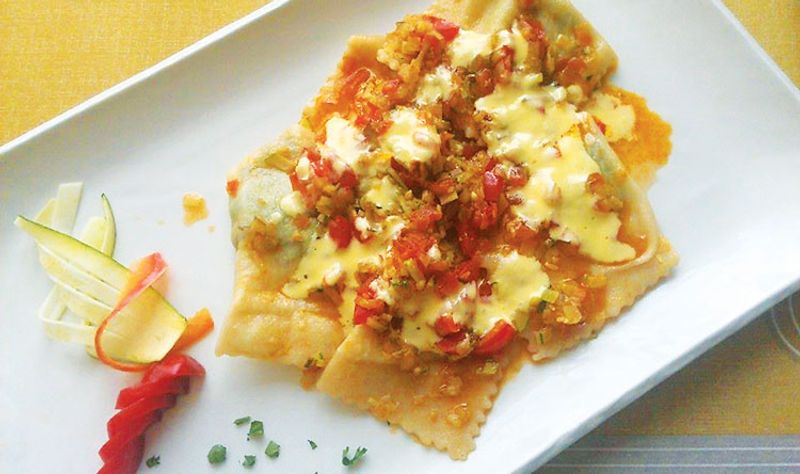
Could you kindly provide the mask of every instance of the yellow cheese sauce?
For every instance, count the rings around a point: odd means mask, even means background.
[[[398,218],[388,218],[380,234],[363,243],[354,238],[346,249],[339,249],[327,233],[313,240],[288,282],[283,286],[282,293],[289,297],[300,299],[306,298],[312,293],[325,287],[335,287],[341,280],[344,284],[341,292],[342,299],[339,308],[342,323],[349,326],[352,322],[357,285],[356,274],[360,264],[370,263],[377,266],[381,265],[391,239],[402,226]]]
[[[628,260],[636,256],[633,248],[616,240],[622,222],[615,213],[598,211],[595,207],[598,198],[588,191],[586,183],[589,175],[601,172],[598,164],[588,154],[580,136],[576,136],[575,126],[587,118],[566,101],[566,93],[563,88],[543,87],[533,84],[524,84],[524,79],[518,79],[510,85],[498,88],[494,93],[476,102],[476,108],[491,115],[492,121],[485,135],[490,151],[493,155],[511,159],[526,166],[531,176],[519,193],[523,202],[512,209],[533,229],[549,221],[558,224],[550,230],[551,237],[567,242],[579,243],[582,253],[600,262],[612,263]]]
[[[427,163],[439,152],[440,138],[435,128],[424,123],[415,110],[404,107],[393,109],[390,115],[390,119],[392,124],[385,134],[380,137],[380,143],[383,149],[390,153],[399,163],[410,169],[414,163]]]

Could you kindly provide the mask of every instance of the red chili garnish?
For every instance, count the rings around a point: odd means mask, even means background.
[[[197,361],[186,355],[172,355],[157,363],[150,366],[139,383],[121,390],[117,400],[118,412],[107,422],[108,441],[99,449],[99,454],[104,464],[97,474],[132,474],[136,472],[142,460],[144,451],[144,435],[149,426],[161,419],[164,411],[175,405],[177,395],[188,392],[189,378],[205,375],[205,370]]]
[[[339,249],[347,248],[351,241],[355,230],[352,222],[344,216],[340,215],[331,220],[328,230],[331,238],[336,244]]]
[[[504,178],[494,173],[494,171],[486,171],[483,175],[483,186],[484,196],[487,201],[493,202],[497,202],[502,194],[505,183]]]
[[[496,323],[494,327],[485,334],[472,352],[477,355],[491,355],[496,353],[503,349],[513,338],[516,332],[513,326],[502,319]]]
[[[457,347],[465,338],[467,334],[463,331],[457,333],[448,335],[444,337],[436,343],[437,348],[446,354],[458,354]]]
[[[434,329],[437,334],[442,337],[457,333],[463,330],[463,326],[455,321],[451,314],[446,314],[438,317],[434,324]]]
[[[443,38],[447,41],[451,41],[458,35],[459,31],[459,26],[447,20],[437,17],[430,15],[426,15],[425,18],[429,20],[432,24],[435,30],[441,34]]]
[[[412,212],[409,218],[410,224],[410,228],[424,232],[431,230],[438,221],[442,219],[442,214],[440,210],[432,207],[423,207]]]
[[[228,195],[232,198],[236,198],[236,197],[238,193],[239,184],[240,184],[238,179],[232,179],[227,181],[226,186],[226,190]]]

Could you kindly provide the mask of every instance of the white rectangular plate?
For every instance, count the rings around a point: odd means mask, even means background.
[[[596,338],[551,363],[527,367],[504,388],[468,462],[459,463],[409,440],[407,436],[316,392],[300,389],[296,370],[244,359],[215,358],[213,336],[191,351],[209,369],[207,378],[149,433],[146,455],[161,455],[160,472],[206,472],[206,452],[215,442],[228,445],[229,459],[219,472],[240,472],[243,454],[259,455],[254,472],[341,472],[341,448],[365,445],[370,451],[357,472],[499,472],[530,470],[746,322],[797,285],[800,274],[800,95],[718,3],[702,1],[620,0],[613,2],[578,0],[577,5],[621,56],[616,82],[641,94],[674,126],[674,153],[649,194],[662,228],[683,257],[676,273]],[[11,226],[15,214],[33,215],[62,181],[80,180],[87,183],[80,219],[99,212],[99,193],[108,193],[119,222],[118,258],[124,263],[159,249],[171,265],[170,299],[186,314],[207,305],[221,324],[231,299],[233,250],[229,242],[225,172],[240,159],[291,124],[337,63],[348,35],[387,32],[404,14],[424,9],[428,1],[396,2],[369,0],[298,0],[275,3],[122,85],[2,148],[0,162],[0,309],[0,472],[89,472],[100,466],[96,453],[105,440],[105,422],[112,413],[116,392],[136,377],[115,373],[86,356],[81,349],[48,341],[34,314],[49,288],[30,239]],[[282,444],[281,458],[269,461],[263,454],[265,440],[246,442],[244,429],[232,426],[232,420],[247,414],[265,420],[266,437]],[[191,190],[208,198],[211,219],[188,228],[181,223],[181,195]],[[310,451],[306,439],[315,439],[320,448]]]

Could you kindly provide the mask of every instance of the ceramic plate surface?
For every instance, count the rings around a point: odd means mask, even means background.
[[[259,456],[253,472],[342,473],[341,449],[363,445],[370,451],[357,473],[449,472],[471,473],[529,471],[797,287],[800,276],[800,94],[719,4],[709,1],[620,0],[611,2],[576,0],[577,6],[618,51],[621,66],[614,81],[647,97],[652,108],[673,124],[674,152],[649,193],[661,227],[683,257],[674,274],[594,339],[548,364],[527,367],[503,389],[468,461],[458,463],[317,392],[301,390],[297,371],[274,364],[213,356],[216,333],[191,351],[208,368],[208,376],[149,432],[146,456],[161,455],[160,473],[241,472],[245,453]],[[0,472],[92,473],[100,464],[96,452],[106,439],[105,422],[111,416],[117,391],[137,378],[109,370],[85,355],[82,349],[47,340],[35,313],[50,287],[30,239],[11,225],[15,214],[33,215],[64,181],[86,182],[78,226],[100,211],[99,193],[108,194],[118,219],[118,259],[124,263],[159,249],[171,265],[169,299],[185,314],[207,305],[221,325],[231,300],[233,265],[225,189],[226,171],[293,122],[338,61],[349,35],[387,32],[405,14],[425,9],[427,1],[396,2],[372,0],[296,0],[275,3],[0,149],[0,322]],[[181,196],[190,190],[207,197],[211,218],[188,228],[181,223]],[[248,414],[265,421],[266,439],[248,442],[231,420]],[[205,459],[209,448],[218,442],[228,446],[228,463],[212,470]],[[268,438],[282,444],[281,458],[271,461],[262,454]],[[320,448],[311,452],[306,439],[316,440]]]

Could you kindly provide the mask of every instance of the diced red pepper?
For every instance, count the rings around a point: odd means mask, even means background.
[[[455,273],[456,272],[450,272],[442,273],[436,276],[436,283],[435,290],[438,296],[444,298],[455,293],[458,289],[460,285]]]
[[[338,184],[344,188],[349,189],[355,188],[358,182],[357,178],[354,172],[351,168],[347,167],[342,173],[339,179]]]
[[[495,354],[504,348],[513,338],[516,332],[513,326],[502,319],[496,323],[494,327],[485,334],[472,352],[477,355],[490,355]]]
[[[412,212],[409,218],[411,228],[419,231],[426,232],[432,229],[437,221],[442,219],[442,214],[439,209],[432,207],[423,207]]]
[[[460,343],[464,340],[466,336],[465,332],[462,331],[457,333],[446,336],[436,343],[437,348],[446,354],[458,354],[457,348]]]
[[[463,330],[463,326],[455,321],[451,314],[446,314],[438,317],[434,324],[434,329],[437,334],[442,337],[457,333]]]
[[[431,236],[421,232],[410,232],[404,231],[393,243],[393,249],[396,255],[403,261],[410,259],[418,259],[432,247],[434,240]]]
[[[477,280],[480,276],[480,266],[479,261],[475,258],[471,258],[464,261],[457,265],[455,270],[455,274],[459,281],[464,282],[464,283]]]
[[[457,225],[457,237],[460,249],[465,256],[472,257],[476,252],[478,248],[478,239],[476,230],[465,222],[459,222]]]
[[[170,355],[160,362],[153,365],[144,373],[141,383],[168,378],[187,377],[195,377],[205,375],[205,369],[194,359],[188,356],[180,354]]]
[[[447,41],[452,41],[458,34],[460,29],[459,26],[447,20],[437,17],[430,15],[425,16],[432,24],[435,30],[441,34],[443,38]]]
[[[493,202],[497,202],[503,192],[503,189],[505,185],[505,181],[503,177],[491,171],[485,171],[483,175],[483,186],[484,196],[487,201]]]
[[[508,169],[507,177],[508,185],[511,187],[520,187],[524,185],[527,181],[527,179],[521,168],[517,166],[513,166]]]
[[[472,215],[472,225],[481,230],[485,230],[495,225],[498,221],[499,215],[499,211],[497,202],[489,201],[479,201],[474,204]]]
[[[449,194],[454,191],[455,187],[455,183],[453,179],[449,177],[444,177],[429,185],[429,189],[438,196],[445,196]]]
[[[347,248],[351,241],[355,230],[352,222],[344,216],[340,215],[331,220],[328,230],[331,238],[336,244],[339,249]]]
[[[117,433],[125,431],[128,427],[132,426],[139,420],[158,410],[162,410],[170,408],[176,404],[176,394],[162,394],[159,395],[140,399],[126,406],[115,414],[107,423],[107,430],[110,437],[114,437]]]
[[[487,281],[483,281],[478,287],[478,293],[480,297],[488,297],[492,295],[492,287],[491,283]]]

